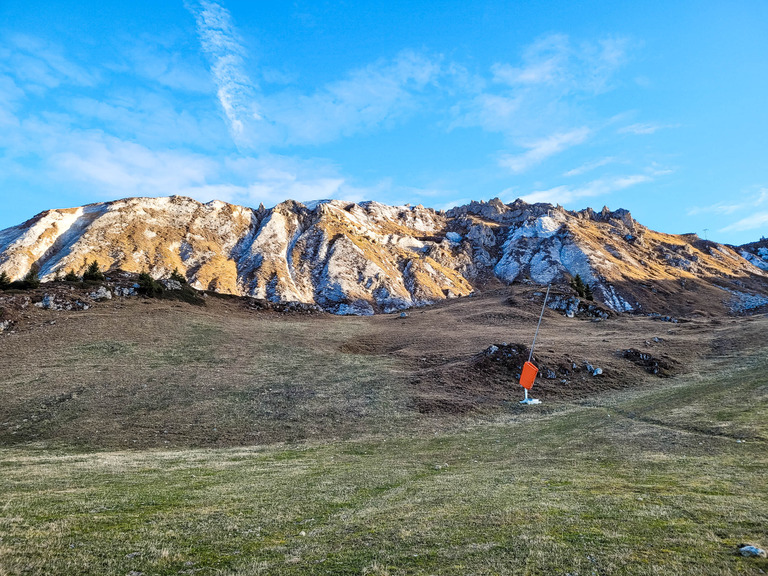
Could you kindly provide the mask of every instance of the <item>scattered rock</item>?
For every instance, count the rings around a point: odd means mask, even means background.
[[[496,345],[492,345],[488,347],[485,352],[488,355],[492,355],[498,352],[499,348]]]
[[[162,279],[158,281],[163,285],[165,289],[174,291],[182,290],[183,286],[179,281],[172,279]]]
[[[669,316],[663,316],[658,313],[649,313],[647,316],[655,320],[666,322],[675,323],[675,324],[679,323],[679,319]]]
[[[46,293],[41,301],[35,304],[35,306],[45,309],[50,309],[53,307],[55,300],[51,295]]]
[[[633,348],[621,351],[622,357],[629,360],[637,365],[642,367],[651,374],[661,377],[666,377],[671,376],[673,367],[672,362],[662,358],[657,358],[648,353]]]
[[[768,298],[764,295],[744,292],[720,287],[732,295],[727,304],[733,313],[740,314],[768,306]]]
[[[35,306],[43,309],[60,311],[64,310],[68,311],[79,310],[86,310],[90,308],[90,306],[79,300],[71,300],[66,297],[45,293],[41,301],[35,303]]]
[[[610,316],[610,312],[596,303],[582,300],[575,296],[568,296],[559,294],[551,295],[546,306],[552,310],[563,311],[566,317],[573,318],[577,316],[599,320],[607,320]]]
[[[98,290],[90,293],[89,297],[94,300],[99,301],[112,299],[112,295],[111,291],[104,286],[100,286]]]
[[[594,376],[598,376],[603,374],[603,370],[601,368],[597,367],[596,366],[592,372],[593,377]]]
[[[136,295],[136,291],[137,285],[129,287],[119,287],[119,286],[115,288],[115,295],[123,297],[130,297]]]
[[[402,318],[406,318],[408,317],[408,313],[403,311],[403,312],[400,313],[399,317]]]
[[[343,303],[336,306],[335,309],[331,309],[331,312],[338,315],[345,315],[368,316],[373,315],[375,312],[370,303],[361,299],[348,303]]]

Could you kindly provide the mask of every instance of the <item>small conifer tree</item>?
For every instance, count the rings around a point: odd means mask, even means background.
[[[70,282],[78,282],[82,279],[73,271],[75,270],[70,269],[66,274],[64,278],[65,281]]]
[[[579,297],[585,297],[586,291],[585,284],[578,273],[571,281],[571,285],[576,291]]]
[[[594,298],[592,290],[589,284],[585,284],[584,287],[584,293],[585,291],[584,297],[588,300],[593,302]]]
[[[3,271],[0,275],[0,289],[4,289],[9,287],[11,283],[10,279],[5,271]]]
[[[32,266],[28,272],[25,276],[22,282],[24,288],[36,288],[40,285],[39,270],[36,266]]]
[[[178,268],[174,268],[174,269],[170,276],[170,279],[178,282],[182,284],[183,285],[187,283],[186,277],[182,275],[178,270]]]
[[[101,281],[105,279],[103,274],[100,269],[97,261],[93,260],[86,270],[83,275],[83,281]]]
[[[160,296],[164,290],[162,284],[153,279],[148,272],[139,273],[138,282],[139,287],[137,291],[141,294],[150,297]]]

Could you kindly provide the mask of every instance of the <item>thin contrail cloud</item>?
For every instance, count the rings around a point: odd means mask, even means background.
[[[228,122],[230,133],[235,143],[239,148],[248,146],[254,136],[249,130],[249,123],[263,119],[257,107],[257,96],[256,87],[245,71],[244,58],[245,50],[233,22],[229,11],[218,3],[204,0],[194,3],[187,3],[186,8],[195,16],[197,31],[203,51],[209,61],[212,75],[217,87],[217,96]]]

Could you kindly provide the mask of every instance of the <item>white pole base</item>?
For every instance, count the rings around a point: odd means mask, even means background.
[[[524,387],[524,400],[520,401],[521,404],[529,405],[536,404],[540,404],[541,402],[540,400],[531,398],[528,395],[528,389]]]

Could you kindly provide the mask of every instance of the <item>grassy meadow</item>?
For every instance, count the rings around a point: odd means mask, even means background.
[[[710,372],[664,380],[661,385],[607,394],[592,401],[558,405],[555,409],[466,417],[460,426],[403,428],[352,438],[314,439],[252,447],[92,451],[27,442],[0,449],[0,575],[33,574],[152,575],[348,574],[693,575],[756,574],[768,572],[768,560],[739,557],[736,549],[745,542],[768,548],[768,359],[760,350],[740,360],[738,370],[723,365]],[[170,362],[159,352],[157,363]]]

